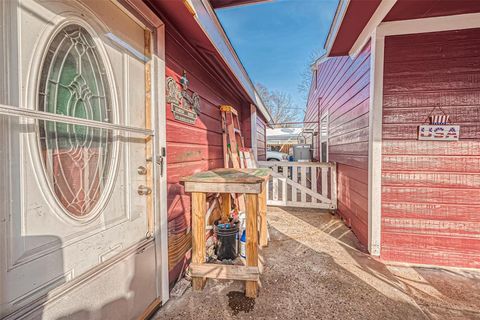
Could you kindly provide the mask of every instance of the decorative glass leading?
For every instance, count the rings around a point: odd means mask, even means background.
[[[111,123],[111,104],[105,68],[94,41],[86,29],[78,25],[68,25],[58,32],[49,46],[42,68],[38,96],[39,110],[69,116]],[[97,203],[104,188],[110,165],[111,151],[111,134],[109,130],[57,122],[39,121],[39,135],[42,154],[47,177],[58,200],[69,213],[77,217],[88,215]]]

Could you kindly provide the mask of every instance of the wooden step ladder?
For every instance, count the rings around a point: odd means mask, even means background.
[[[230,168],[230,159],[232,163],[232,168],[257,168],[256,159],[251,148],[245,148],[244,139],[241,133],[239,120],[237,111],[233,107],[226,105],[220,106],[222,123],[224,160],[224,168]],[[264,214],[259,215],[264,217],[258,222],[262,225],[261,230],[266,230],[260,234],[262,235],[259,243],[263,246],[267,244],[267,238],[269,238],[266,219],[266,192],[262,192],[262,198],[265,203],[265,207],[262,207]],[[236,207],[245,213],[246,209],[246,204],[244,194],[232,194]],[[222,211],[228,216],[231,204],[231,195],[227,194],[222,194]],[[264,182],[263,187],[265,188],[266,184]]]
[[[244,144],[244,139],[241,133],[239,120],[237,111],[233,107],[226,105],[221,105],[220,108],[222,120],[223,141],[224,159],[224,168],[246,168],[246,160],[243,151],[245,149]],[[245,202],[243,194],[234,195],[235,204],[241,211],[245,211]],[[228,195],[228,199],[224,198],[223,201],[230,204]],[[232,166],[229,165],[231,160]]]
[[[246,168],[247,164],[245,155],[246,149],[244,145],[244,139],[241,133],[240,124],[237,111],[233,107],[226,105],[221,105],[220,109],[222,117],[223,141],[224,155],[224,164],[225,168],[229,168],[231,159],[233,169],[234,168]]]

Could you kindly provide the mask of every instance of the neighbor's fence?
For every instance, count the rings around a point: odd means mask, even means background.
[[[273,172],[267,185],[267,205],[331,209],[337,209],[337,188],[336,163],[301,162],[258,161],[259,167],[266,167],[271,168]]]

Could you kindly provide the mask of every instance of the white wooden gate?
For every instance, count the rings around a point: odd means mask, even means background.
[[[331,209],[337,209],[336,169],[336,164],[330,162],[326,163],[314,162],[289,162],[267,161],[261,161],[257,163],[261,167],[266,167],[271,168],[273,172],[267,186],[267,205],[299,207]]]

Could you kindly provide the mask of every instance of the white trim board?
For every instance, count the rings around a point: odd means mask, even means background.
[[[471,14],[466,14],[447,16],[417,19],[387,22],[383,22],[378,25],[376,32],[378,36],[387,36],[424,33],[445,31],[469,29],[480,27],[480,13],[469,13]]]
[[[163,157],[163,162],[161,166],[157,165],[158,173],[155,175],[159,185],[156,200],[157,213],[155,217],[155,236],[157,248],[157,268],[159,265],[161,274],[158,279],[158,293],[164,305],[169,300],[169,281],[168,258],[168,242],[167,189],[167,176],[166,172],[167,162],[167,156],[163,154],[163,150],[166,150],[167,145],[166,138],[166,108],[159,107],[156,115],[157,119],[157,144],[158,148],[156,151],[157,157]],[[165,73],[166,61],[154,54],[153,59],[153,71],[152,73],[157,80],[152,81],[152,97],[155,93],[154,105],[161,106],[165,106]],[[164,43],[164,25],[156,30],[163,34],[157,37],[163,39],[163,48],[165,48]],[[160,54],[164,56],[164,49]]]
[[[381,247],[381,191],[382,183],[381,179],[382,171],[382,120],[383,98],[384,39],[384,37],[379,37],[374,33],[371,40],[371,51],[370,90],[369,123],[369,128],[368,177],[368,250],[372,256],[379,256]]]
[[[349,52],[350,57],[355,57],[359,54],[366,44],[377,27],[383,20],[396,3],[398,0],[383,0],[378,7],[370,19],[367,24],[357,38],[355,42]]]

